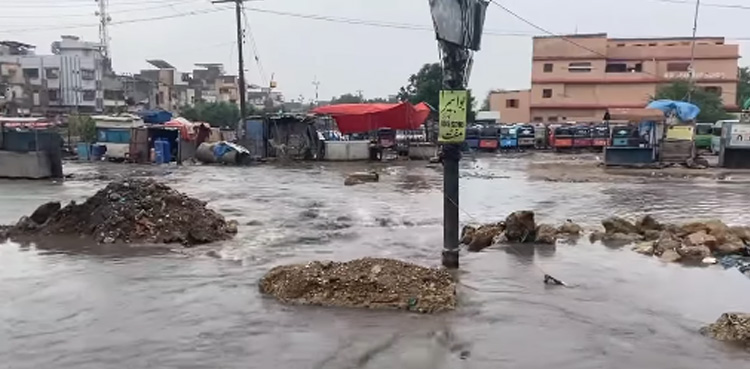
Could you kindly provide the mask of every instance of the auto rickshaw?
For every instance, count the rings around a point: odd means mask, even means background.
[[[542,124],[537,124],[535,128],[535,147],[538,149],[543,149],[548,147],[548,141],[549,139],[547,131],[548,131],[548,128]]]
[[[534,126],[530,125],[519,125],[515,127],[517,130],[518,144],[519,148],[529,148],[535,146],[535,130]]]
[[[479,148],[480,138],[480,127],[468,127],[466,131],[465,148],[469,150],[476,150]]]
[[[603,148],[609,146],[610,132],[608,124],[600,124],[602,125],[597,125],[592,128],[593,147],[598,148]]]
[[[390,128],[381,128],[376,131],[375,136],[372,140],[370,146],[370,160],[383,160],[385,156],[385,151],[396,151],[397,147],[396,131]]]
[[[640,140],[638,129],[638,127],[633,125],[619,125],[612,128],[611,134],[612,138],[612,147],[638,147]]]
[[[712,132],[714,124],[710,123],[697,123],[695,127],[695,143],[696,149],[710,150],[711,148]]]
[[[496,151],[498,148],[498,129],[495,125],[491,125],[480,129],[479,147],[480,150],[489,151]]]
[[[572,147],[580,149],[585,148],[589,148],[593,147],[593,138],[591,134],[591,130],[589,126],[585,125],[580,125],[572,128],[573,134],[573,140]]]
[[[517,131],[516,127],[512,126],[502,126],[500,129],[500,135],[499,139],[500,143],[500,147],[503,149],[512,149],[518,147],[518,140]]]
[[[573,145],[573,129],[569,126],[558,126],[551,128],[550,137],[550,144],[555,151],[558,151],[562,149],[570,149]]]

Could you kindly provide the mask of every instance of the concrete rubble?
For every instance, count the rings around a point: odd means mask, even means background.
[[[396,309],[424,313],[434,313],[456,309],[456,282],[453,276],[444,269],[428,268],[397,260],[377,258],[364,258],[346,262],[316,261],[305,264],[298,264],[279,266],[272,269],[261,279],[259,288],[262,293],[272,296],[282,302],[291,304],[378,309]]]
[[[52,237],[62,235],[82,236],[103,244],[122,243],[154,243],[163,244],[178,243],[188,246],[209,243],[232,238],[237,231],[237,223],[233,221],[227,222],[223,216],[207,208],[205,202],[190,197],[152,179],[130,179],[112,182],[82,203],[72,202],[63,208],[59,202],[52,202],[42,205],[30,217],[22,217],[17,224],[3,227],[0,231],[0,238]]]
[[[717,321],[702,328],[701,333],[716,340],[743,345],[750,350],[750,314],[744,313],[724,313]]]
[[[344,182],[345,186],[352,186],[365,183],[372,182],[379,182],[379,173],[372,171],[374,172],[358,172],[352,173],[348,175]]]
[[[510,214],[504,221],[476,226],[468,225],[463,228],[461,236],[461,243],[468,246],[469,251],[477,252],[495,244],[506,243],[520,243],[555,244],[559,238],[577,238],[583,233],[583,227],[569,220],[557,227],[547,224],[536,224],[534,211],[517,211]]]

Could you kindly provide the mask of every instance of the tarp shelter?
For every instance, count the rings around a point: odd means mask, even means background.
[[[341,133],[346,134],[367,132],[383,128],[389,128],[399,130],[414,130],[420,127],[428,117],[431,111],[428,105],[421,103],[415,106],[407,102],[393,104],[344,104],[324,106],[313,110],[313,114],[329,115],[334,118]]]
[[[164,110],[145,110],[136,113],[141,117],[145,123],[152,124],[162,124],[170,121],[173,117],[172,113]]]
[[[696,105],[686,102],[670,100],[655,100],[648,104],[647,108],[652,109],[657,109],[661,111],[666,115],[674,112],[679,119],[684,122],[694,121],[700,113],[701,109]]]
[[[174,127],[180,130],[180,137],[182,140],[189,141],[194,140],[195,136],[194,124],[185,118],[179,117],[164,123],[164,127]]]

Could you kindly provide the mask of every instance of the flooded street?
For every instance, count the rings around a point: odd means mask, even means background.
[[[442,245],[442,178],[439,170],[426,168],[424,162],[372,166],[382,172],[380,183],[343,187],[346,173],[368,169],[368,164],[307,163],[288,167],[157,167],[101,164],[68,164],[65,169],[76,177],[64,183],[0,181],[0,224],[13,223],[45,201],[83,200],[118,176],[152,176],[199,199],[240,225],[236,239],[221,244],[173,253],[144,249],[67,252],[8,243],[0,247],[0,367],[15,368],[109,369],[128,368],[497,368],[737,368],[746,365],[750,354],[701,336],[697,329],[728,311],[748,311],[750,281],[734,269],[682,267],[637,254],[628,247],[617,249],[582,241],[576,245],[515,249],[496,246],[476,254],[462,253],[458,310],[436,315],[285,306],[259,295],[257,281],[274,265],[318,259],[346,260],[366,256],[392,257],[427,265],[439,265]],[[719,218],[728,223],[750,225],[750,186],[712,181],[637,183],[559,183],[528,180],[525,170],[528,159],[485,157],[462,161],[461,193],[462,223],[498,221],[517,209],[535,210],[538,222],[558,224],[568,218],[594,230],[602,218],[613,215],[632,217],[649,212],[664,221]],[[571,288],[551,288],[541,283],[544,271],[569,283]],[[205,252],[218,247],[220,259],[205,256]]]

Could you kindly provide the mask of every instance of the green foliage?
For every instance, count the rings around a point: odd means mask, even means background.
[[[701,111],[697,118],[698,122],[713,122],[728,118],[721,96],[715,93],[709,92],[699,87],[693,89],[691,102],[699,107]],[[678,81],[662,86],[658,89],[654,99],[667,99],[681,101],[686,99],[691,87],[690,83],[686,81]]]
[[[407,86],[401,87],[397,95],[399,100],[404,101],[408,101],[414,104],[425,102],[435,109],[439,109],[439,96],[442,88],[443,78],[442,68],[439,63],[424,64],[421,69],[415,74],[411,75]],[[475,116],[476,101],[471,90],[468,90],[469,96],[469,106],[468,119],[470,122],[474,120]]]
[[[736,103],[742,108],[747,108],[743,106],[750,98],[750,67],[743,67],[738,69],[737,99]]]
[[[81,142],[92,143],[96,141],[97,139],[96,127],[95,122],[90,116],[74,115],[69,118],[68,129],[72,136],[77,136]]]
[[[349,93],[347,93],[337,97],[335,97],[331,99],[331,105],[342,104],[352,104],[360,103],[364,102],[362,96]]]
[[[214,127],[226,127],[235,128],[240,119],[240,112],[238,107],[234,104],[226,102],[218,102],[214,103],[199,103],[194,106],[186,106],[181,109],[181,116],[191,121],[207,122]]]

